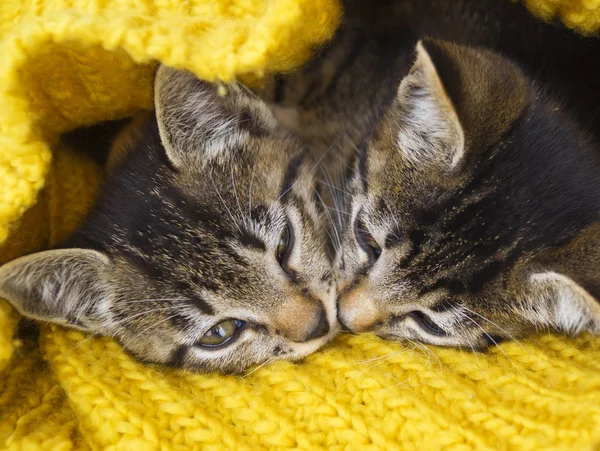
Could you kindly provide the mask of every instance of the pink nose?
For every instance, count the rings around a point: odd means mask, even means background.
[[[338,319],[342,325],[351,331],[356,333],[371,331],[374,329],[376,323],[380,322],[382,317],[382,313],[364,291],[357,287],[341,294],[338,299]]]
[[[272,317],[273,327],[280,334],[290,340],[296,342],[303,342],[319,338],[325,335],[329,332],[329,325],[326,313],[321,303],[315,300],[302,296],[293,296],[280,308],[275,311]]]

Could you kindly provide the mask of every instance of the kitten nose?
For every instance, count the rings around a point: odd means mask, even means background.
[[[382,318],[382,314],[369,297],[363,294],[360,289],[353,289],[339,296],[337,304],[338,308],[338,319],[342,326],[355,333],[372,331]]]
[[[307,337],[305,341],[308,341],[314,339],[319,338],[325,335],[329,332],[329,326],[325,310],[322,307],[321,310],[318,322],[316,326],[313,330]]]
[[[274,311],[271,317],[271,323],[275,332],[294,342],[304,342],[318,338],[323,336],[329,332],[329,326],[325,309],[322,303],[318,300],[314,298],[305,296],[293,296],[289,300]]]

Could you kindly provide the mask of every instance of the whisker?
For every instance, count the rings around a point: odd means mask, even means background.
[[[331,150],[333,146],[331,144],[328,148],[321,156],[317,161],[313,167],[309,172],[311,176],[314,172],[319,166],[321,162],[330,151]],[[275,202],[279,202],[281,199],[283,197],[295,187],[295,185],[299,182],[300,178],[298,178],[295,182],[278,197]]]
[[[401,386],[408,386],[408,382],[414,379],[418,376],[419,372],[418,372],[403,381],[397,384],[392,385],[388,387],[381,389],[380,393],[381,392],[387,391]],[[420,384],[416,385],[413,385],[413,387],[419,387],[423,385],[424,384]],[[398,380],[397,378],[394,379]]]
[[[215,191],[221,202],[231,219],[233,224],[237,229],[241,234],[241,231],[238,222],[235,218],[235,217],[232,213],[227,204],[224,200],[212,176],[212,172],[209,172],[209,177],[215,189]]]
[[[443,371],[443,366],[442,362],[436,353],[425,344],[424,343],[416,342],[415,344],[426,351],[428,355],[428,365],[431,365],[431,355],[433,355],[436,359],[438,363],[439,367],[439,373],[440,375]]]
[[[145,310],[136,314],[128,316],[127,317],[128,320],[144,315],[148,315],[157,312],[161,311],[170,310],[172,309],[172,305],[168,307],[164,307],[147,310]]]
[[[524,345],[517,339],[509,333],[503,328],[501,326],[478,313],[462,304],[461,307],[462,308],[467,311],[477,316],[483,320],[496,327],[503,332],[512,340],[518,344],[519,346],[524,347]]]
[[[266,360],[266,361],[254,368],[250,371],[245,374],[246,375],[241,376],[242,379],[246,378],[253,374],[260,369],[268,365],[269,364],[273,363],[276,359],[272,357],[271,357]]]
[[[244,216],[242,210],[239,197],[237,191],[236,182],[235,184],[234,169],[233,160],[229,160],[231,161],[231,169],[230,171],[233,190],[241,219]]]
[[[169,315],[166,317],[158,321],[156,321],[152,323],[138,332],[136,333],[139,335],[143,334],[147,332],[158,325],[170,320],[176,317],[179,314],[176,312],[171,315]]]
[[[375,364],[368,367],[356,374],[347,379],[353,379],[360,376],[364,375],[368,371],[376,367],[397,356],[405,353],[410,350],[405,348],[398,351],[390,353],[375,360]],[[411,350],[414,352],[414,349]]]
[[[406,351],[406,348],[402,348],[404,349],[387,354],[369,359],[357,361],[354,363],[359,364],[365,364],[370,363],[381,360],[387,360]],[[346,331],[341,331],[341,332],[345,332],[350,333]]]
[[[468,344],[471,350],[471,354],[475,357],[477,367],[481,369],[481,363],[477,352],[469,340]],[[469,335],[469,331],[467,329],[464,324],[459,323],[455,325],[460,329],[460,332],[466,336]],[[461,353],[463,361],[469,363],[465,354],[461,349]]]
[[[256,165],[254,165],[252,170],[252,174],[249,186],[249,190],[248,211],[248,216],[251,217],[252,209],[252,191],[253,183],[256,172]]]
[[[150,302],[173,301],[187,301],[192,299],[188,297],[182,297],[180,298],[153,298],[143,299],[131,300],[127,300],[126,303],[131,303]]]
[[[331,215],[327,209],[325,211],[326,217],[328,221],[331,226],[331,229],[333,233],[333,238],[332,235],[331,235],[328,230],[327,232],[330,238],[335,245],[337,250],[341,249],[342,244],[341,239],[333,223],[333,221]],[[318,198],[320,202],[324,204],[323,200],[318,192],[316,192]]]
[[[513,366],[516,366],[513,361],[506,353],[499,344],[495,341],[493,337],[487,333],[479,323],[473,319],[467,316],[466,319],[467,319],[473,323],[477,327],[496,345],[496,349],[500,350],[500,351]]]

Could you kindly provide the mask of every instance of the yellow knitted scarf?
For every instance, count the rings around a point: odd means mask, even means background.
[[[387,342],[368,336],[340,335],[332,344],[298,364],[280,362],[259,368],[243,377],[193,374],[142,365],[131,359],[112,340],[90,337],[58,327],[43,325],[40,342],[14,339],[18,316],[0,299],[0,450],[78,450],[291,449],[457,449],[597,449],[600,444],[600,339],[589,336],[572,339],[548,335],[502,345],[485,354]],[[101,179],[101,170],[84,155],[57,145],[60,133],[82,125],[123,117],[151,106],[151,78],[155,60],[189,69],[209,80],[259,79],[265,71],[289,70],[304,60],[313,46],[329,38],[339,20],[339,5],[333,0],[1,0],[0,9],[0,263],[30,251],[51,247],[72,231],[92,201]],[[589,34],[600,28],[600,0],[526,0],[527,6],[544,19],[559,16],[566,24]]]

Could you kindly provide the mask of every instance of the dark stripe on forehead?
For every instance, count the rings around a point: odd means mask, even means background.
[[[419,296],[422,296],[431,292],[441,289],[445,289],[452,295],[464,294],[467,290],[464,283],[460,280],[456,279],[441,278],[437,280],[432,284],[433,285],[422,287],[419,292]]]
[[[192,285],[188,282],[184,280],[180,280],[175,283],[175,287],[177,291],[179,296],[184,299],[184,303],[186,303],[195,307],[203,313],[208,315],[212,315],[215,313],[214,310],[210,304],[196,294],[196,291]],[[215,289],[210,291],[216,291]]]
[[[217,292],[219,291],[220,287],[217,280],[213,277],[209,277],[196,273],[189,274],[189,279],[192,283],[205,289],[210,291]]]
[[[438,220],[441,212],[446,208],[445,203],[437,206],[435,210],[429,210],[414,206],[411,209],[414,213],[415,222],[423,227],[427,226],[431,226],[435,224]],[[450,202],[446,202],[447,205]]]
[[[124,257],[134,266],[139,270],[145,274],[150,278],[154,280],[160,280],[164,277],[160,266],[149,260],[145,258],[141,255],[130,250],[125,248],[121,250],[120,254]]]
[[[456,295],[468,292],[475,293],[481,292],[488,283],[498,279],[517,262],[522,253],[517,249],[515,249],[506,256],[480,263],[470,263],[469,268],[462,265],[457,266],[453,269],[457,274],[454,278],[446,277],[438,279],[430,287],[424,287],[419,291],[421,295],[440,289],[447,289],[451,295]]]
[[[477,270],[472,274],[469,286],[470,291],[474,293],[481,292],[486,284],[500,275],[505,268],[504,262],[500,261],[495,261],[484,265],[482,269]]]
[[[411,230],[406,234],[411,246],[409,252],[396,263],[397,268],[402,268],[407,266],[421,253],[423,244],[426,238],[425,232],[418,230]],[[392,248],[404,244],[406,239],[402,231],[396,230],[393,232],[388,234],[385,241],[385,248]]]
[[[283,179],[282,186],[280,191],[280,195],[282,199],[286,198],[290,192],[298,176],[298,170],[301,163],[302,163],[303,157],[302,155],[298,155],[291,160],[287,168]]]
[[[270,218],[268,206],[267,208],[264,204],[259,204],[255,206],[252,209],[250,214],[252,221],[257,222],[265,222]]]
[[[172,209],[177,217],[184,218],[190,223],[196,224],[200,223],[205,224],[220,224],[222,219],[216,210],[208,205],[201,204],[194,199],[194,197],[180,188],[169,183],[162,183],[160,186],[160,192],[155,197],[158,203],[156,207],[163,216],[166,208]]]
[[[190,298],[188,302],[192,305],[199,309],[202,313],[209,315],[214,315],[215,313],[214,308],[203,299],[197,296],[194,296]]]

